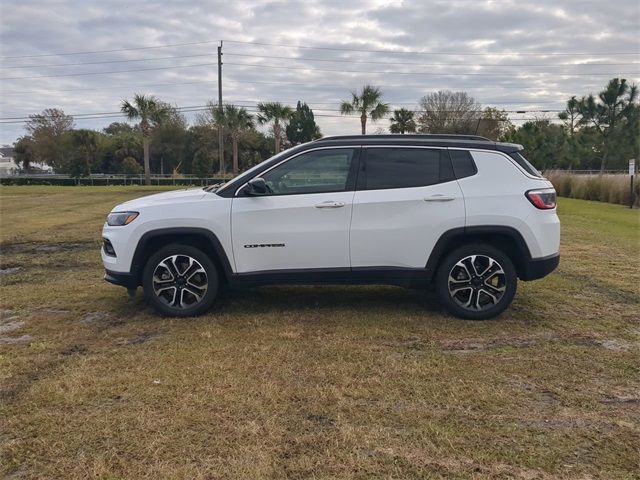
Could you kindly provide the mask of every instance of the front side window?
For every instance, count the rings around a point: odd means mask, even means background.
[[[280,165],[265,173],[262,177],[265,181],[270,195],[305,194],[314,193],[338,192],[347,190],[347,183],[349,179],[349,174],[356,150],[349,148],[343,149],[334,149],[318,150],[304,153]]]
[[[453,180],[453,171],[449,157],[446,150],[440,149],[414,148],[368,148],[363,169],[364,181],[360,184],[362,189],[369,190],[417,187],[431,185]]]

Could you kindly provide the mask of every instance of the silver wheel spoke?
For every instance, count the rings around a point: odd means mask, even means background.
[[[187,292],[194,296],[196,298],[198,302],[201,301],[202,297],[202,293],[198,293],[189,288],[185,287],[183,290],[183,294],[185,291]]]
[[[483,276],[493,268],[496,264],[496,262],[491,258],[489,258],[488,266],[481,272],[477,274],[480,276]]]
[[[463,269],[467,276],[466,280],[471,280],[472,276],[472,274],[471,274],[463,260],[463,261],[458,262],[455,266],[457,267],[461,267]],[[451,278],[452,277],[450,273],[450,280]]]
[[[464,287],[458,288],[454,290],[450,290],[451,297],[452,296],[454,296],[461,292],[466,290],[473,291],[473,288],[470,286],[466,286]]]
[[[506,287],[504,286],[500,287],[496,287],[492,285],[485,282],[482,288],[483,290],[487,290],[487,293],[490,293],[494,295],[500,295],[505,292]]]
[[[490,293],[485,289],[484,288],[480,288],[478,291],[478,295],[480,295],[480,293],[482,293],[488,296],[492,301],[492,302],[494,305],[498,303],[498,301],[497,297]]]

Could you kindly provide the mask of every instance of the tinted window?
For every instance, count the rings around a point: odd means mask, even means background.
[[[277,195],[332,192],[342,191],[346,190],[352,160],[354,156],[355,149],[329,149],[314,151],[302,154],[278,166],[262,175],[271,193]]]
[[[476,174],[477,170],[471,155],[468,151],[460,150],[449,150],[452,164],[455,175],[458,179],[471,176]]]
[[[519,166],[525,170],[529,174],[536,177],[541,177],[541,176],[537,169],[524,157],[518,152],[514,152],[508,155],[517,162]]]
[[[363,172],[365,180],[361,185],[366,190],[415,187],[430,185],[452,180],[453,174],[450,161],[445,150],[418,148],[368,148]]]

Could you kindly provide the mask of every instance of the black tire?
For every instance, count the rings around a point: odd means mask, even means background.
[[[188,245],[170,244],[155,252],[148,260],[143,271],[143,287],[146,300],[160,315],[176,317],[187,317],[199,315],[208,310],[217,298],[219,285],[219,275],[216,267],[208,255],[196,248]],[[156,275],[154,280],[154,271]]]
[[[479,244],[470,244],[458,248],[443,259],[436,274],[435,283],[437,294],[442,304],[454,315],[461,318],[473,320],[483,320],[493,318],[501,313],[509,306],[513,299],[517,288],[517,273],[510,258],[500,250],[489,245]]]

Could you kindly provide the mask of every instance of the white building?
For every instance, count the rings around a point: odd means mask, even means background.
[[[0,176],[4,176],[11,175],[18,173],[19,168],[15,161],[14,156],[14,151],[12,147],[5,145],[0,148]]]

